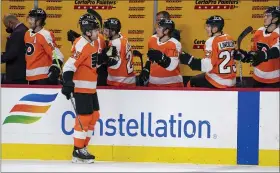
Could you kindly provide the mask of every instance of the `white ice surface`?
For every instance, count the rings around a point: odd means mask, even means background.
[[[229,166],[207,165],[181,164],[173,164],[151,163],[146,163],[108,162],[96,162],[92,164],[74,164],[69,161],[51,161],[29,160],[2,160],[1,167],[1,172],[279,172],[279,167],[271,167],[249,166]]]

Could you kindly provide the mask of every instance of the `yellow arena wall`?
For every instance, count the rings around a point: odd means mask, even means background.
[[[85,13],[87,8],[95,9],[105,19],[111,17],[116,17],[120,19],[122,24],[122,33],[128,38],[133,49],[137,49],[144,54],[144,63],[146,58],[147,44],[149,37],[153,34],[154,28],[154,19],[156,12],[164,10],[169,12],[176,25],[176,28],[181,31],[181,42],[184,50],[197,57],[203,57],[203,45],[207,38],[204,28],[205,20],[212,15],[221,15],[225,20],[224,32],[235,38],[243,31],[243,29],[250,25],[256,30],[263,25],[262,13],[267,7],[273,5],[279,5],[278,0],[187,0],[166,0],[158,1],[136,0],[116,1],[118,0],[90,0],[86,1],[78,0],[69,1],[55,0],[39,0],[37,2],[39,7],[44,9],[48,15],[45,28],[53,31],[56,37],[56,41],[65,57],[66,61],[70,55],[71,44],[67,39],[67,31],[71,29],[75,31],[79,31],[78,24],[78,20],[81,15]],[[28,11],[34,7],[34,1],[22,0],[9,0],[1,2],[2,11],[1,15],[8,13],[16,14],[22,22],[26,23],[26,18]],[[185,65],[181,65],[182,76],[194,76],[200,72],[193,71]],[[246,50],[250,49],[252,36],[254,32],[246,37],[243,42],[241,48]],[[252,72],[252,67],[248,64],[243,64],[243,77],[250,77]],[[5,32],[5,28],[2,22],[1,49],[5,50],[6,37],[9,35]],[[140,70],[139,58],[135,58],[135,68],[138,73]],[[1,72],[5,73],[5,66],[3,63]]]

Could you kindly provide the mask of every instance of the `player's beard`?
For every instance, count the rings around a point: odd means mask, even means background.
[[[31,28],[34,33],[36,28],[37,30],[36,20],[35,23],[30,24],[30,30]]]

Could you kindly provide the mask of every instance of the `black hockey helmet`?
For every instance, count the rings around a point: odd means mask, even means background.
[[[87,13],[83,15],[79,18],[79,24],[80,24],[82,20],[90,18],[92,18],[96,20],[95,16],[94,16],[89,13]]]
[[[174,31],[175,27],[175,23],[170,19],[161,18],[158,24],[158,26],[160,26],[164,28],[165,29],[169,29],[169,33],[172,33]]]
[[[47,15],[45,11],[41,8],[36,8],[31,10],[30,9],[28,16],[29,17],[35,18],[35,21],[41,20],[42,22],[42,24],[43,26],[47,17]]]
[[[278,20],[276,24],[279,24],[280,22],[280,6],[271,6],[267,8],[264,13],[266,14],[267,13],[271,14],[273,18],[279,17],[278,18]]]
[[[121,29],[121,23],[119,19],[115,18],[110,18],[106,20],[105,19],[103,26],[104,28],[117,32],[115,33],[119,33]]]
[[[223,30],[224,24],[224,20],[221,16],[215,15],[210,17],[206,20],[206,24],[208,24],[213,27],[214,26],[218,28],[218,31],[222,32],[221,31]]]
[[[95,17],[87,13],[87,14],[82,15],[79,20],[79,22],[80,28],[83,34],[84,34],[88,31],[95,30],[93,29],[97,29],[99,28],[99,24]]]

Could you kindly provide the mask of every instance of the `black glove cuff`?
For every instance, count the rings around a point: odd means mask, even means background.
[[[277,47],[273,47],[273,48],[267,50],[267,58],[270,59],[275,59],[280,57],[280,52],[278,48]]]
[[[193,58],[190,63],[189,66],[192,70],[202,71],[201,70],[201,59],[193,57]]]
[[[75,86],[74,82],[73,81],[69,81],[63,84],[64,87],[69,87],[74,88]]]
[[[149,70],[147,71],[150,71],[151,61],[146,61],[145,67],[144,68]]]
[[[63,83],[66,83],[70,81],[71,83],[73,80],[74,72],[72,71],[67,71],[63,73]]]

